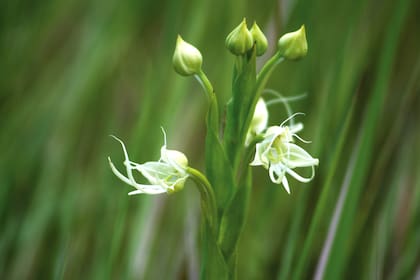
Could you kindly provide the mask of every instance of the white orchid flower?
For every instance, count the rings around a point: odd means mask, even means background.
[[[278,184],[282,183],[286,191],[290,194],[290,189],[286,174],[291,176],[301,182],[308,182],[312,180],[315,173],[314,166],[318,166],[319,160],[314,158],[307,152],[297,145],[293,143],[293,137],[294,137],[304,142],[296,133],[303,129],[303,125],[299,123],[290,127],[283,124],[299,113],[293,115],[286,120],[279,126],[270,126],[264,134],[264,139],[256,145],[256,151],[254,160],[251,163],[252,166],[260,166],[260,165],[269,170],[269,175],[272,182]],[[312,171],[312,175],[308,178],[303,177],[294,171],[293,169],[300,167],[311,167]]]
[[[122,146],[125,158],[124,164],[126,168],[127,176],[125,176],[116,169],[109,156],[108,158],[111,169],[118,178],[124,182],[136,188],[136,190],[129,193],[129,195],[142,194],[142,193],[149,194],[172,193],[182,189],[188,176],[189,176],[186,170],[188,163],[187,157],[181,152],[174,150],[170,150],[166,148],[166,134],[162,127],[162,129],[164,136],[164,144],[161,149],[161,156],[159,161],[153,161],[140,164],[130,161],[125,145],[121,140],[114,136],[111,136],[118,141]],[[150,184],[140,184],[135,181],[132,171],[137,170],[148,180]]]
[[[265,101],[261,98],[259,98],[258,102],[257,102],[253,117],[246,137],[245,145],[248,146],[251,142],[253,138],[257,135],[261,133],[266,129],[268,122],[269,115],[267,107]]]

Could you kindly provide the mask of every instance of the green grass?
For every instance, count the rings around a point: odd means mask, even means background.
[[[130,189],[115,178],[108,167],[106,157],[110,154],[117,164],[122,158],[120,148],[108,135],[113,133],[124,140],[134,161],[140,162],[157,158],[162,141],[160,125],[166,128],[169,147],[184,151],[194,166],[203,167],[205,124],[205,97],[195,81],[178,76],[172,68],[171,61],[177,33],[200,49],[204,57],[204,68],[224,105],[230,90],[233,58],[224,47],[225,36],[245,15],[250,23],[255,18],[273,46],[280,35],[306,24],[309,55],[299,62],[285,62],[275,70],[268,86],[287,96],[307,93],[307,98],[290,104],[294,112],[305,112],[302,137],[313,141],[304,148],[320,160],[315,180],[305,186],[296,181],[290,181],[292,194],[288,195],[280,186],[272,185],[262,168],[254,168],[254,182],[247,224],[239,245],[238,279],[310,279],[320,270],[325,279],[412,279],[419,272],[420,156],[420,69],[419,4],[415,1],[334,1],[330,0],[281,2],[223,1],[123,1],[44,1],[35,5],[29,1],[6,1],[0,10],[0,279],[52,278],[57,279],[193,279],[199,274],[199,197],[192,185],[173,195],[156,197],[126,196]],[[280,104],[270,108],[270,124],[278,124],[288,115]],[[335,230],[332,221],[347,174],[351,174]],[[320,263],[323,253],[328,257]],[[327,236],[331,237],[328,251]]]

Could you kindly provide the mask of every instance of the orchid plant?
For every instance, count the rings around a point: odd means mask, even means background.
[[[207,131],[205,148],[206,170],[201,172],[189,166],[187,157],[182,152],[167,149],[166,134],[162,127],[164,142],[159,160],[141,164],[131,161],[124,143],[116,137],[112,136],[123,146],[125,174],[121,173],[109,158],[109,164],[113,173],[122,181],[135,188],[129,195],[172,193],[182,190],[187,179],[192,179],[196,184],[200,193],[203,219],[202,238],[201,279],[236,279],[237,244],[244,225],[252,182],[251,166],[262,166],[268,170],[269,177],[273,183],[283,185],[288,194],[292,193],[286,176],[290,176],[302,183],[307,183],[313,179],[318,160],[297,144],[295,140],[308,143],[296,134],[303,129],[303,123],[294,124],[293,118],[302,113],[292,114],[285,98],[281,96],[274,100],[267,101],[262,96],[268,79],[277,65],[285,60],[298,60],[307,54],[307,43],[304,25],[297,31],[285,34],[279,39],[277,51],[265,64],[259,72],[256,71],[256,57],[264,54],[267,50],[268,42],[264,34],[255,22],[249,30],[245,18],[227,37],[225,43],[227,48],[235,57],[231,99],[226,105],[226,114],[225,125],[221,130],[221,118],[218,107],[217,96],[210,81],[202,69],[203,58],[199,50],[178,36],[173,57],[173,64],[176,72],[183,76],[194,76],[202,86],[207,96],[208,110],[206,119]],[[280,125],[268,126],[269,120],[268,106],[279,101],[286,104],[288,115]],[[298,174],[296,168],[311,168],[312,173],[310,177],[304,177]],[[132,172],[139,172],[150,184],[140,184],[135,179]]]

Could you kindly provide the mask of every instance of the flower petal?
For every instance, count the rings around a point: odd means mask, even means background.
[[[264,165],[263,161],[262,163],[261,155],[263,154],[264,150],[263,150],[264,148],[262,144],[263,143],[259,143],[257,144],[256,145],[256,150],[254,159],[250,164],[251,166],[255,166]]]
[[[126,167],[127,176],[132,183],[133,184],[135,184],[135,180],[132,174],[132,169],[130,165],[130,162],[127,150],[123,141],[116,137],[117,136],[111,135],[111,137],[118,141],[121,144],[123,151],[125,159],[124,164]]]
[[[284,143],[284,146],[285,144],[287,150],[285,158],[285,164],[290,168],[303,167],[307,167],[311,166],[318,165],[319,161],[311,156],[311,155],[302,148],[292,143]]]
[[[289,195],[290,195],[290,189],[287,178],[285,177],[287,176],[283,176],[282,182],[283,186]]]
[[[314,177],[315,173],[314,166],[311,166],[312,170],[312,172],[311,177],[307,178],[301,176],[291,169],[289,168],[286,169],[286,172],[294,178],[299,181],[305,183],[310,182]]]
[[[143,187],[142,189],[138,189],[129,193],[128,194],[128,195],[145,194],[159,194],[167,192],[166,189],[165,189],[158,185],[143,185]]]
[[[285,167],[283,164],[279,163],[278,164],[274,164],[270,165],[269,172],[269,176],[272,182],[276,184],[280,184],[285,174]]]
[[[109,164],[113,173],[121,180],[126,183],[130,185],[132,185],[132,182],[126,177],[121,173],[118,170],[114,165],[111,160],[109,156],[108,158]]]

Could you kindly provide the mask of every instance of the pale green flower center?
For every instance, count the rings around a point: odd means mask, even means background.
[[[272,145],[270,148],[268,155],[268,160],[273,164],[275,164],[281,162],[286,152],[286,148],[284,144],[285,138],[286,138],[284,134],[282,134],[277,136]]]

